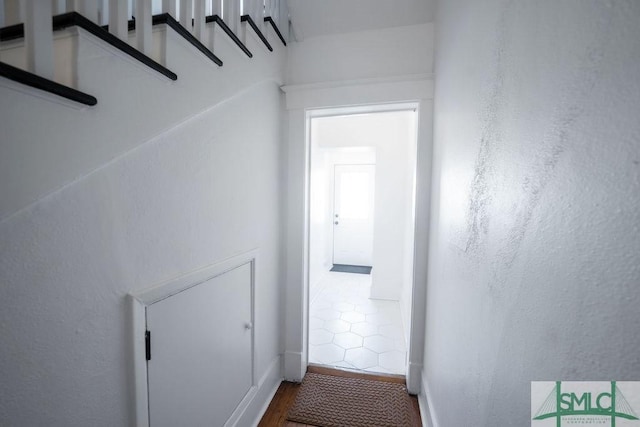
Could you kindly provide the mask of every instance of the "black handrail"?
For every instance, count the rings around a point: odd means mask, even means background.
[[[252,28],[263,42],[265,44],[269,51],[273,51],[273,49],[265,37],[255,23],[252,18],[248,15],[245,15],[241,16],[241,22],[247,22]]]
[[[131,20],[128,20],[127,26],[127,30],[130,31],[136,30],[135,29],[135,18]],[[107,23],[106,25],[103,25],[100,27],[106,31],[109,31],[109,26]]]
[[[210,16],[206,16],[205,21],[206,23],[213,22],[219,25],[221,28],[232,40],[248,57],[252,58],[253,56],[251,52],[248,49],[231,29],[227,25],[222,18],[217,15],[212,15]]]
[[[158,14],[153,16],[153,25],[166,24],[173,29],[206,56],[219,66],[223,66],[223,62],[207,48],[185,28],[168,13]]]
[[[284,46],[288,46],[284,38],[272,17],[268,16],[264,18],[264,21],[270,23],[275,31],[277,35],[284,45]]]
[[[72,100],[85,105],[92,106],[97,105],[97,99],[93,96],[45,78],[2,62],[0,62],[0,76],[4,77],[17,82]]]
[[[22,23],[17,24],[1,28],[0,29],[0,41],[7,41],[24,37],[24,24]]]
[[[104,41],[167,77],[172,80],[177,80],[177,75],[163,66],[117,37],[110,33],[100,26],[76,12],[71,12],[59,15],[53,17],[53,29],[54,31],[73,26],[77,26],[85,30]]]

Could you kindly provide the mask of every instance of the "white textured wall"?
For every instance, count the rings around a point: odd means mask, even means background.
[[[307,39],[302,42],[290,42],[288,49],[287,84],[291,85],[298,84],[355,80],[360,79],[385,78],[415,74],[428,73],[433,72],[433,39],[434,25],[426,24],[365,31],[343,34],[321,36]]]
[[[437,427],[530,425],[530,380],[637,380],[640,376],[640,122],[640,2],[633,0],[499,1],[449,0],[440,2],[437,23],[434,177],[425,359],[425,374]]]
[[[254,248],[260,249],[256,291],[256,315],[257,375],[261,377],[280,352],[280,288],[282,183],[281,142],[282,96],[275,82],[254,85],[228,101],[188,121],[42,199],[0,223],[0,423],[4,426],[133,426],[131,356],[125,295]]]

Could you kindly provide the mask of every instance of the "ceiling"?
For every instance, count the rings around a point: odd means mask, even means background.
[[[434,17],[434,6],[435,0],[288,0],[289,10],[295,37],[299,41],[309,38],[325,35],[360,31],[419,24],[432,21]]]

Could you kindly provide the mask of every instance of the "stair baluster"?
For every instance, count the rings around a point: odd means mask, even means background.
[[[136,29],[135,27],[137,42],[137,48],[146,55],[150,55],[152,51],[152,0],[136,0]]]
[[[179,22],[186,30],[193,34],[193,27],[192,23],[193,15],[193,0],[180,0],[180,9]]]
[[[268,17],[272,17],[273,18],[272,10],[273,8],[273,0],[264,0],[265,7],[264,11],[264,15]]]
[[[162,14],[153,15],[154,0],[0,0],[0,41],[24,39],[24,58],[26,65],[14,65],[0,62],[0,76],[33,87],[88,105],[96,105],[96,98],[55,81],[53,32],[69,27],[78,27],[127,54],[172,80],[177,80],[177,75],[149,57],[153,52],[153,25],[165,24],[183,37],[220,67],[223,63],[204,43],[213,46],[213,29],[207,34],[206,23],[212,23],[220,27],[249,58],[254,57],[239,37],[245,37],[245,28],[240,26],[242,22],[249,26],[264,43],[269,51],[274,51],[265,36],[269,24],[286,46],[285,40],[275,24],[284,20],[283,27],[289,27],[284,0],[162,0]],[[137,49],[129,44],[130,31],[135,31]],[[180,23],[173,18],[178,16]]]
[[[211,15],[216,15],[223,18],[222,0],[212,0],[211,5],[212,3],[211,10]]]
[[[260,31],[264,31],[263,26],[264,28],[264,5],[263,0],[243,0],[247,6],[245,8],[246,14],[248,14],[252,17],[256,24],[256,25]]]
[[[237,35],[239,26],[240,18],[240,13],[239,0],[225,0],[223,3],[223,18],[233,33]]]
[[[162,12],[170,14],[174,18],[178,16],[177,11],[178,13],[176,0],[162,0]]]
[[[24,18],[26,14],[26,4],[27,2],[19,0],[4,0],[3,3],[4,18],[4,22],[1,26],[8,26],[18,24],[24,22]]]
[[[101,2],[94,1],[90,0],[66,0],[66,8],[65,12],[71,12],[75,11],[79,13],[88,19],[96,23],[99,23],[99,10],[101,6]]]
[[[42,2],[28,1],[26,6],[25,27],[25,43],[27,59],[27,67],[29,71],[41,77],[52,80],[54,76],[53,47],[52,8],[52,2]]]
[[[129,6],[127,0],[109,0],[109,31],[118,38],[126,42],[128,38],[128,14]]]
[[[205,0],[194,0],[194,24],[193,29],[195,37],[202,42],[204,42],[205,33],[204,35],[206,14]]]

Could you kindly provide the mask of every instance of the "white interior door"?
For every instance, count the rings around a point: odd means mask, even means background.
[[[333,264],[340,264],[366,266],[372,266],[373,256],[374,193],[375,185],[375,165],[335,165],[334,174],[334,212],[333,219],[334,225]]]
[[[252,358],[252,265],[248,263],[148,306],[146,312],[147,327],[151,334],[151,359],[147,362],[148,382],[149,419],[151,427],[168,426],[223,426],[253,385]]]

